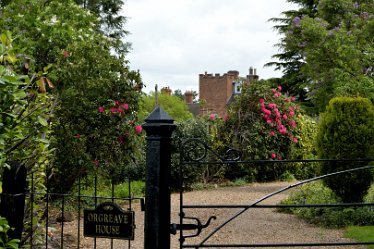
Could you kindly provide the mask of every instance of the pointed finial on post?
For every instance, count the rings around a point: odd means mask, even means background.
[[[158,86],[156,83],[155,88],[155,105],[156,107],[159,106],[158,99]]]

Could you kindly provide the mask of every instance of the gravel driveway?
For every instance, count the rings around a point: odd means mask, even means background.
[[[304,243],[335,242],[346,242],[351,240],[343,238],[343,230],[333,229],[327,229],[314,226],[296,218],[295,216],[277,212],[273,209],[250,209],[231,222],[226,225],[209,239],[205,244],[249,244]],[[271,183],[252,184],[241,187],[231,187],[189,192],[184,194],[184,204],[250,204],[262,197],[291,184],[289,183],[281,182]],[[193,244],[200,243],[210,232],[229,218],[242,209],[184,209],[186,216],[199,218],[204,225],[209,217],[214,215],[218,218],[212,221],[210,226],[202,231],[199,237],[187,239],[185,244]],[[113,248],[130,248],[143,249],[143,229],[144,213],[140,211],[139,205],[134,205],[136,223],[135,238],[129,246],[128,241],[114,240],[113,244]],[[172,194],[172,223],[179,223],[179,194]],[[260,204],[275,204],[287,196],[287,192],[277,195]],[[81,244],[82,248],[93,248],[93,238],[81,238]],[[110,240],[106,239],[97,239],[97,248],[110,248]],[[353,248],[357,249],[366,248],[365,246],[331,246],[329,247],[296,247],[299,248]],[[171,242],[172,244],[171,248],[179,248],[179,234],[172,236]],[[65,231],[76,231],[76,222],[65,223]],[[66,248],[76,248],[76,246],[68,246],[65,242]],[[69,237],[68,232],[63,238]],[[70,237],[76,237],[72,233]],[[190,223],[186,219],[185,223]]]

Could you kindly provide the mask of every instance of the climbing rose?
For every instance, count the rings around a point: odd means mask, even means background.
[[[64,51],[63,54],[64,57],[66,58],[70,56],[70,53],[68,51]]]
[[[118,108],[110,108],[110,112],[112,113],[116,113],[119,112]]]
[[[103,111],[104,113],[105,109],[103,106],[99,106],[101,107],[98,107],[98,112],[102,113]]]
[[[135,132],[136,134],[140,134],[142,131],[142,126],[138,125],[136,125],[135,128]]]
[[[128,110],[129,108],[128,104],[124,103],[122,105],[121,103],[121,107],[125,110]]]
[[[215,114],[211,114],[209,117],[209,119],[213,120],[217,117],[216,116]]]
[[[276,157],[276,153],[272,153],[271,156],[272,159],[275,159]]]

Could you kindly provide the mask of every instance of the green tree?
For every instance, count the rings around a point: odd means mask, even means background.
[[[271,67],[275,66],[275,70],[281,70],[283,74],[281,81],[282,83],[283,91],[288,92],[292,95],[297,96],[299,101],[306,102],[307,97],[306,94],[305,87],[309,81],[309,78],[302,74],[300,70],[305,63],[304,58],[305,56],[302,50],[302,47],[293,47],[291,48],[287,46],[288,42],[288,33],[298,32],[293,28],[299,25],[300,17],[303,16],[315,17],[317,13],[317,6],[318,0],[288,0],[288,2],[296,4],[300,9],[282,12],[283,17],[272,18],[269,20],[278,24],[273,27],[279,34],[283,36],[275,46],[280,50],[280,53],[273,55],[272,58],[278,60],[272,62],[266,63],[264,67]]]
[[[123,122],[132,122],[136,125],[136,113],[138,109],[138,101],[142,85],[139,73],[130,70],[124,53],[113,54],[113,50],[118,46],[117,40],[97,31],[100,23],[96,16],[78,6],[72,1],[52,1],[48,2],[37,0],[16,0],[6,6],[2,9],[2,18],[0,22],[0,27],[11,30],[18,35],[19,41],[34,62],[33,67],[38,73],[39,84],[43,91],[51,91],[55,97],[55,104],[53,126],[53,143],[56,148],[53,162],[57,185],[64,191],[70,190],[76,178],[94,170],[98,161],[101,168],[105,168],[109,176],[117,175],[123,175],[126,166],[132,163],[136,154],[136,147],[130,139],[125,143],[121,143],[119,137],[129,131],[117,129],[126,126]],[[119,104],[126,104],[128,108],[126,112],[126,119],[103,115],[98,111],[98,107],[115,108]],[[61,180],[66,180],[66,175],[71,175],[65,185],[57,184]],[[54,83],[54,89],[45,89],[46,83]],[[130,153],[121,152],[125,147]]]
[[[372,103],[367,99],[361,98],[339,97],[331,99],[326,111],[321,117],[317,134],[317,149],[319,158],[340,159],[373,158],[374,154],[374,109]],[[374,178],[373,171],[367,171],[341,175],[333,177],[325,178],[324,181],[328,187],[332,189],[344,202],[362,202],[364,196],[371,185]],[[366,165],[368,162],[327,162],[322,165],[322,174],[326,174],[358,167]]]
[[[280,33],[286,35],[280,42],[279,46],[283,53],[273,56],[283,61],[279,63],[271,63],[267,65],[276,65],[278,69],[282,68],[286,69],[285,80],[290,75],[295,75],[291,79],[299,89],[307,89],[308,96],[316,106],[316,111],[323,111],[329,100],[335,96],[360,96],[373,98],[373,80],[372,76],[373,54],[373,2],[365,0],[358,1],[348,0],[341,1],[325,0],[318,1],[291,1],[301,6],[298,11],[286,12],[286,19],[271,19],[275,21],[283,22],[284,25],[276,26]]]
[[[177,96],[160,93],[157,97],[159,105],[177,122],[179,122],[190,119],[193,115],[189,111],[186,103]],[[139,120],[142,121],[153,111],[156,105],[156,97],[154,91],[149,94],[142,97],[139,110]]]
[[[24,66],[20,67],[19,65],[23,65],[25,59],[20,53],[24,50],[14,43],[10,31],[1,33],[0,48],[0,171],[10,161],[17,161],[24,165],[29,170],[42,171],[48,159],[49,151],[49,130],[50,126],[48,120],[50,116],[51,104],[52,99],[43,93],[37,93],[38,86],[34,74],[30,79],[28,75],[24,75],[20,72],[24,71]],[[22,57],[17,59],[17,54]]]
[[[173,94],[175,96],[181,99],[182,100],[184,100],[184,96],[181,90],[179,89],[178,89],[174,91]]]
[[[129,33],[123,28],[127,20],[125,16],[121,15],[121,11],[125,1],[119,0],[74,0],[77,4],[95,14],[100,18],[100,24],[99,28],[104,34],[116,40],[118,44],[116,47],[117,49],[121,49],[122,52],[126,52],[131,44],[123,42],[123,38]]]

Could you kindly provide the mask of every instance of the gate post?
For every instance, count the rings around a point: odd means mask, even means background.
[[[27,171],[24,165],[20,165],[18,162],[12,161],[8,163],[10,164],[10,169],[4,167],[3,178],[3,186],[2,184],[3,193],[1,194],[0,211],[0,216],[4,217],[7,219],[9,226],[14,228],[14,230],[8,230],[8,236],[13,239],[21,239],[22,232],[23,228],[24,210],[25,204],[25,196],[27,189],[27,180],[26,182]]]
[[[174,120],[164,111],[160,107],[156,107],[150,115],[145,120],[145,124],[142,126],[146,132],[147,136],[146,163],[146,180],[145,203],[144,247],[146,249],[170,249],[170,228],[171,196],[169,182],[170,184],[171,164],[171,134],[177,126],[173,124]]]

